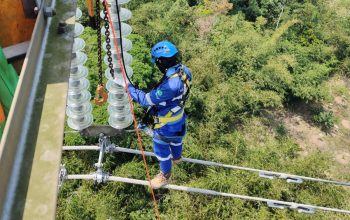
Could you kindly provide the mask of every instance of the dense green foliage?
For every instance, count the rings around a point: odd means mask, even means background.
[[[194,158],[323,178],[328,178],[332,160],[328,155],[317,153],[301,157],[299,147],[289,135],[284,124],[264,117],[262,113],[270,113],[296,102],[307,103],[321,103],[331,98],[325,84],[332,74],[350,74],[350,18],[339,15],[329,5],[329,1],[319,0],[271,0],[215,0],[132,0],[127,6],[133,10],[133,18],[130,22],[134,31],[129,38],[134,42],[132,48],[134,75],[132,81],[141,88],[150,89],[161,76],[150,62],[149,48],[156,42],[165,39],[171,40],[179,46],[183,63],[191,69],[194,75],[194,86],[186,108],[188,115],[188,133],[185,140],[184,156]],[[340,187],[307,182],[297,185],[278,180],[273,181],[262,179],[251,173],[233,171],[184,163],[173,168],[173,183],[227,192],[317,205],[350,209],[349,191]],[[79,181],[66,181],[60,192],[57,219],[154,219],[155,213],[149,190],[145,187],[114,183],[96,186],[92,183]],[[156,192],[162,219],[344,219],[344,215],[321,212],[311,216],[292,211],[267,208],[265,204],[225,198],[212,197],[169,191],[162,189]],[[108,155],[104,164],[104,169],[114,175],[142,179],[146,178],[142,160],[137,156],[116,154]],[[62,159],[70,173],[89,173],[95,170],[93,166],[97,159],[97,152],[65,152]],[[91,93],[95,91],[97,77],[96,38],[94,30],[88,27],[82,37],[87,43],[85,50],[89,57],[87,65],[90,71]],[[66,134],[65,145],[96,144],[96,139],[87,139],[74,134]],[[96,124],[107,124],[108,113],[105,106],[101,108],[94,106],[94,119]],[[138,147],[134,134],[114,138],[114,142],[122,146]],[[331,113],[320,113],[313,118],[322,126],[331,127],[334,123]],[[147,159],[152,175],[157,173],[158,166],[156,159]],[[151,150],[151,141],[144,136],[144,144],[147,150]],[[349,8],[350,4],[340,0],[339,6]],[[137,117],[142,112],[138,106]],[[350,175],[342,178],[350,180]]]

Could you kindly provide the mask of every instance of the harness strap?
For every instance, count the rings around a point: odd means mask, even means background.
[[[172,101],[178,100],[182,100],[181,101],[180,105],[173,108],[163,117],[154,116],[154,128],[157,129],[162,127],[169,123],[178,121],[178,120],[182,119],[182,118],[184,114],[184,108],[183,108],[188,97],[192,84],[192,83],[187,75],[182,68],[180,71],[175,73],[167,78],[162,80],[162,81],[167,79],[179,77],[184,84],[184,93],[179,96],[172,99]],[[177,112],[182,111],[179,113]],[[172,115],[177,114],[174,116]]]
[[[172,115],[175,114],[171,111],[170,111],[163,117],[156,117],[154,118],[155,124],[154,128],[157,129],[162,127],[169,123],[178,121],[182,118],[184,114],[184,110],[182,108],[182,111],[178,114],[174,116]]]
[[[175,73],[171,76],[169,78],[181,77],[179,78],[185,83],[188,88],[190,88],[192,85],[191,81],[188,79],[187,74],[185,74],[183,69],[180,69],[180,71],[176,73]]]

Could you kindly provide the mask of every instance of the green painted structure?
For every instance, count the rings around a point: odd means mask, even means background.
[[[8,114],[9,113],[12,101],[16,88],[18,81],[18,75],[16,71],[12,65],[8,63],[6,58],[1,47],[0,48],[0,102],[5,114],[6,118]],[[2,136],[4,127],[5,127],[6,119],[4,122],[0,122],[0,141]]]

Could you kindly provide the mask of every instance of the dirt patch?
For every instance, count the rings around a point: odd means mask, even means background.
[[[323,139],[326,135],[320,128],[314,127],[308,123],[305,119],[298,115],[297,114],[288,112],[283,116],[282,120],[286,127],[289,133],[296,141],[305,152],[301,155],[307,155],[311,151],[316,150],[321,151],[325,151],[327,147],[326,141]]]
[[[340,163],[341,164],[346,165],[350,163],[350,153],[342,152],[338,153],[335,156],[336,161]]]
[[[349,117],[350,107],[350,96],[349,92],[350,88],[350,81],[346,77],[336,76],[328,82],[331,94],[334,98],[333,102],[329,103],[324,103],[323,107],[329,111],[333,112],[338,121],[338,122],[330,132],[326,133],[312,123],[310,112],[310,106],[299,105],[285,112],[278,116],[278,120],[282,121],[285,125],[290,136],[298,143],[301,148],[300,155],[305,156],[315,151],[320,151],[332,156],[335,162],[331,172],[334,177],[335,178],[342,173],[348,173],[348,167],[350,164],[350,121]]]
[[[336,96],[334,100],[336,104],[342,106],[342,107],[346,107],[348,103],[347,104],[347,100],[343,97],[339,96]]]
[[[341,122],[342,126],[345,128],[350,130],[350,121],[345,119],[344,118]]]
[[[216,20],[216,15],[210,15],[212,16],[203,17],[197,20],[197,24],[199,28],[199,36],[203,38],[204,37],[210,32],[213,27]]]

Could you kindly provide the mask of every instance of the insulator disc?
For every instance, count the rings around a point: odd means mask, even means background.
[[[114,77],[117,78],[123,79],[122,71],[121,68],[117,67],[118,68],[114,68]],[[133,69],[129,66],[125,66],[127,74],[129,78],[133,75]],[[114,80],[111,75],[110,73],[110,69],[108,69],[110,68],[106,69],[105,73],[105,77],[110,80]]]
[[[80,38],[74,38],[74,40],[72,52],[75,53],[84,49],[86,44],[84,40]]]
[[[73,58],[71,62],[71,68],[72,68],[85,64],[85,63],[87,60],[87,55],[85,53],[81,52],[78,51],[78,52],[72,54]]]
[[[78,20],[82,17],[82,11],[78,8],[77,7],[76,12],[75,19]]]
[[[124,8],[120,8],[120,18],[122,22],[125,21],[130,20],[132,16],[132,12],[129,10]],[[110,12],[111,20],[114,22],[118,22],[118,16],[117,12],[116,7],[110,7]],[[105,16],[105,15],[103,11],[100,12],[100,16],[103,20]]]
[[[87,77],[88,73],[88,69],[84,66],[80,65],[79,66],[73,67],[71,68],[70,73],[70,79],[77,80],[82,78]]]
[[[80,105],[72,106],[67,106],[67,108],[66,112],[68,117],[77,119],[85,116],[92,113],[92,107],[90,102],[87,102]]]
[[[108,121],[110,126],[116,129],[124,129],[128,127],[132,124],[133,120],[131,115],[124,116],[120,116],[116,115],[115,117],[112,115],[111,114]]]
[[[70,128],[74,130],[78,130],[79,131],[91,126],[93,122],[93,118],[91,114],[89,114],[85,116],[80,118],[70,118],[68,117],[67,123]]]
[[[122,32],[122,36],[124,37],[130,35],[132,31],[132,27],[129,25],[125,23],[121,23],[122,29],[121,27]],[[116,37],[120,35],[119,32],[119,24],[117,23],[113,23],[115,28],[115,33],[116,31],[115,35]],[[105,29],[106,31],[105,27],[102,27],[101,31],[104,36],[105,34]],[[112,32],[112,28],[110,26],[109,30],[110,34],[110,38],[111,37],[113,36]]]
[[[125,52],[123,52],[124,58],[124,63],[125,65],[129,65],[131,64],[133,59],[132,60],[132,56],[129,53]],[[112,53],[112,58],[113,68],[117,68],[120,67],[120,63],[118,59],[118,55],[114,53]],[[106,55],[104,58],[104,62],[107,66],[109,64],[108,60],[108,56]],[[121,54],[120,57],[121,59]]]
[[[74,37],[78,37],[83,33],[84,29],[83,25],[82,25],[79,23],[75,23],[74,33]]]
[[[132,46],[132,42],[128,39],[126,38],[122,38],[123,42],[123,51],[127,51],[131,50]],[[116,53],[117,50],[115,45],[114,42],[114,38],[111,38],[111,51],[115,53]],[[107,45],[105,41],[103,44],[103,48],[106,52],[107,51],[106,46]],[[120,38],[118,38],[116,39],[119,47],[118,49],[120,50]]]
[[[111,105],[117,106],[124,105],[128,105],[128,100],[127,95],[124,91],[124,93],[113,93],[109,92],[108,103]]]
[[[86,78],[82,78],[77,80],[73,79],[69,79],[69,86],[68,90],[74,92],[80,92],[84,90],[87,90],[88,89],[90,84],[88,80]]]
[[[70,106],[79,106],[83,104],[84,103],[90,102],[91,96],[90,92],[86,90],[84,90],[80,92],[74,91],[70,91],[68,92],[68,96],[67,105]]]

